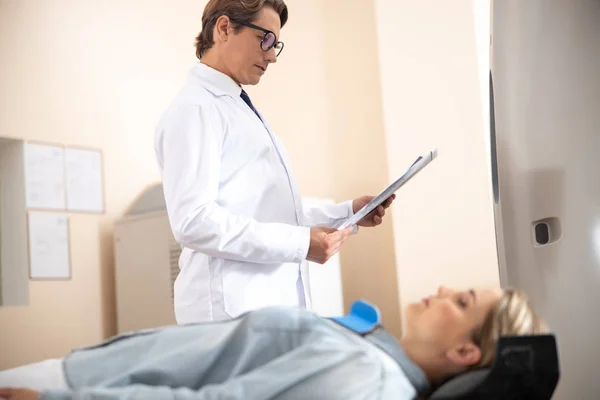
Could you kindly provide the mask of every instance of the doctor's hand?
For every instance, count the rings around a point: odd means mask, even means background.
[[[36,400],[40,397],[40,393],[29,389],[13,388],[0,388],[0,399],[15,400]]]
[[[389,198],[384,201],[381,205],[367,215],[356,224],[363,227],[373,227],[379,225],[383,222],[383,218],[385,214],[385,210],[390,206],[396,197],[393,193]],[[355,213],[357,212],[372,200],[376,196],[363,196],[354,200],[352,204],[353,212]]]
[[[335,229],[322,227],[312,227],[310,230],[310,243],[308,253],[306,260],[322,264],[323,264],[329,260],[332,256],[336,254],[353,229],[352,226],[340,231]]]

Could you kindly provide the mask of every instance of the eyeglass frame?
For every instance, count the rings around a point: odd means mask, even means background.
[[[281,45],[281,49],[276,53],[276,58],[280,55],[284,47],[284,43],[277,40],[277,35],[271,31],[256,25],[249,22],[232,18],[228,18],[233,22],[240,24],[249,28],[255,29],[264,32],[263,39],[262,37],[260,44],[261,50],[267,52],[274,48],[279,44]],[[272,34],[275,38],[274,43],[267,50],[263,49],[263,44],[268,34]]]

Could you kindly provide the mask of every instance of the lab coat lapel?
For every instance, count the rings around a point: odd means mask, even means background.
[[[290,185],[290,187],[294,201],[294,205],[297,222],[298,225],[302,225],[304,219],[302,215],[302,205],[301,198],[299,194],[299,189],[296,182],[287,153],[283,145],[272,132],[271,128],[261,113],[258,111],[259,117],[272,141],[274,147],[277,152],[286,172]],[[310,286],[309,264],[305,259],[300,265],[300,275],[301,275],[304,298],[304,305],[308,310],[312,309],[312,295]]]
[[[263,116],[259,111],[258,113],[260,118],[266,130],[269,135],[274,146],[278,154],[283,165],[289,180],[295,204],[295,211],[298,225],[302,225],[302,219],[300,210],[301,208],[301,204],[299,196],[299,192],[297,184],[291,168],[288,156],[283,146],[272,132],[270,127]]]

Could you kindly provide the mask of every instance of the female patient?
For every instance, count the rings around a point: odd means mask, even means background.
[[[436,294],[406,308],[404,335],[399,342],[388,343],[387,351],[331,320],[318,317],[304,310],[289,308],[269,308],[251,312],[232,321],[174,326],[118,336],[96,346],[78,350],[61,360],[49,361],[0,372],[0,387],[7,386],[14,389],[0,389],[0,398],[17,399],[216,399],[308,399],[413,399],[428,392],[430,388],[466,370],[490,365],[494,360],[496,340],[500,335],[542,334],[543,324],[531,307],[523,293],[517,290],[483,289],[459,291],[440,288]]]

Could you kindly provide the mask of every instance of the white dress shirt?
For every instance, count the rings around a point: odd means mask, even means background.
[[[175,283],[175,315],[178,323],[186,323],[230,319],[250,310],[272,305],[311,307],[306,258],[309,246],[311,226],[333,226],[352,215],[352,201],[305,210],[284,147],[270,129],[263,115],[260,119],[241,98],[241,87],[226,75],[200,62],[193,67],[185,84],[163,115],[157,126],[155,140],[156,155],[162,178],[168,216],[174,236],[183,248],[179,262],[180,272]]]

